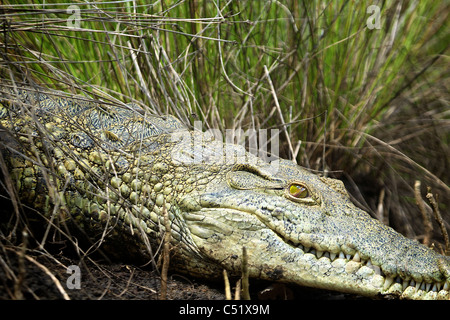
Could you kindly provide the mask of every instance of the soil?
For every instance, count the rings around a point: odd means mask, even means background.
[[[80,262],[61,255],[37,254],[26,254],[25,259],[21,253],[14,250],[9,252],[2,258],[6,260],[7,267],[0,268],[0,299],[4,300],[11,299],[41,299],[104,300],[149,300],[160,299],[160,277],[158,273],[147,267],[141,267],[123,263]],[[224,295],[219,290],[175,274],[171,274],[168,280],[167,289],[167,299],[176,300],[181,299],[186,300],[205,299],[209,300],[218,299],[224,299]],[[79,288],[76,287],[75,275],[79,275]],[[79,269],[73,271],[74,267]]]
[[[61,299],[82,300],[153,300],[162,299],[160,289],[161,279],[158,273],[148,266],[139,266],[123,263],[109,263],[89,261],[81,262],[61,254],[52,254],[35,251],[23,253],[20,248],[4,245],[0,247],[3,252],[0,256],[0,300],[21,299],[57,300]],[[250,280],[250,295],[252,299],[263,300],[312,299],[363,299],[360,297],[321,290],[257,281]],[[173,273],[169,275],[167,286],[167,300],[225,300],[224,286],[222,282],[209,282]],[[79,290],[76,286],[75,273],[80,275]],[[232,293],[234,296],[234,285],[237,279],[230,279]],[[79,266],[76,272],[67,271],[69,266]]]

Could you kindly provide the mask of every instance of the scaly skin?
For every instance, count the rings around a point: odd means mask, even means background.
[[[289,161],[281,160],[269,164],[246,152],[239,146],[222,143],[200,132],[189,132],[176,118],[148,116],[137,111],[137,107],[123,108],[97,104],[85,98],[67,98],[58,93],[35,93],[33,89],[15,91],[3,87],[0,113],[2,152],[21,201],[50,216],[55,208],[70,221],[76,223],[94,239],[106,241],[105,248],[118,255],[126,251],[132,255],[150,259],[164,233],[164,211],[170,219],[173,250],[172,268],[196,276],[215,279],[225,269],[236,275],[240,274],[242,246],[247,248],[249,277],[265,279],[374,297],[387,295],[406,299],[450,299],[450,260],[384,225],[353,205],[341,181],[315,175]]]

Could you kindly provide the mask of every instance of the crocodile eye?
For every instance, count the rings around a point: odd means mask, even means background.
[[[289,199],[293,201],[305,204],[314,205],[319,204],[317,197],[313,195],[309,189],[304,184],[297,182],[291,182],[285,190],[285,196]]]
[[[308,197],[309,197],[309,192],[307,188],[302,185],[298,184],[291,184],[289,187],[289,195],[297,199],[304,199]]]

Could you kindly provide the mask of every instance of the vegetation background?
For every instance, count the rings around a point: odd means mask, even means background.
[[[5,1],[0,6],[0,76],[3,81],[14,81],[18,84],[38,84],[115,103],[134,102],[156,114],[173,114],[189,125],[200,119],[204,129],[280,129],[280,155],[316,172],[344,180],[355,202],[374,216],[410,238],[415,238],[443,252],[444,239],[427,201],[423,201],[425,210],[416,205],[415,181],[421,181],[420,191],[423,198],[429,185],[439,206],[445,228],[450,229],[450,168],[449,47],[448,2],[403,0],[369,1],[322,0],[254,1],[144,1],[134,0],[98,2],[78,1],[47,1],[38,4],[33,1]],[[379,9],[379,22],[375,13]]]

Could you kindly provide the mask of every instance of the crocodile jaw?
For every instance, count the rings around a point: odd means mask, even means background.
[[[190,219],[185,220],[191,232],[192,237],[199,250],[210,259],[211,258],[233,274],[240,275],[242,247],[247,247],[249,276],[268,280],[294,283],[305,286],[333,290],[369,296],[375,296],[383,291],[384,278],[371,268],[364,266],[359,267],[360,263],[341,258],[337,255],[332,262],[329,255],[324,255],[318,259],[315,253],[307,253],[305,248],[291,246],[256,218],[252,217],[250,225],[248,216],[244,218],[240,211],[229,209],[203,209],[200,214],[206,218],[201,221]],[[240,220],[247,222],[239,228],[230,228]]]
[[[213,261],[233,274],[239,276],[241,272],[242,247],[247,247],[249,277],[266,280],[293,283],[298,285],[349,293],[372,297],[388,296],[407,299],[450,299],[448,280],[433,291],[422,286],[417,288],[415,284],[406,286],[402,283],[400,278],[395,279],[387,276],[376,266],[365,260],[342,252],[338,253],[322,252],[299,245],[296,247],[286,241],[257,218],[233,209],[213,209],[209,208],[200,210],[198,217],[204,217],[198,220],[195,215],[185,215],[185,222],[191,233],[192,238],[197,248],[208,260]],[[209,277],[216,277],[221,274],[218,269],[216,274]],[[199,267],[204,271],[204,266]]]

